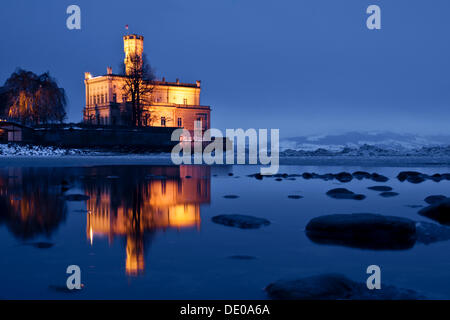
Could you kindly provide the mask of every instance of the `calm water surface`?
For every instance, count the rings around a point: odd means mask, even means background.
[[[426,181],[420,184],[401,183],[395,177],[401,170],[415,170],[430,174],[450,172],[450,167],[398,168],[325,167],[283,166],[279,172],[294,173],[312,172],[323,173],[363,170],[383,174],[391,179],[386,183],[378,183],[368,180],[354,180],[348,183],[303,179],[276,181],[272,178],[260,181],[246,176],[258,172],[258,167],[245,166],[213,167],[191,166],[122,166],[47,168],[10,167],[0,169],[0,248],[3,256],[0,262],[0,298],[9,299],[265,299],[264,287],[274,280],[289,277],[299,277],[330,272],[340,272],[357,281],[365,281],[367,265],[376,264],[382,268],[382,283],[418,290],[430,297],[450,299],[450,241],[428,245],[416,244],[412,249],[400,251],[376,251],[314,244],[305,236],[304,229],[309,220],[320,215],[336,213],[376,213],[406,217],[416,220],[427,220],[417,214],[418,209],[407,205],[425,205],[424,198],[435,193],[450,196],[450,181]],[[244,230],[215,224],[210,220],[214,215],[230,213],[251,215],[269,219],[273,224],[256,230]],[[73,293],[64,291],[67,265],[78,264],[82,271],[83,290]],[[362,201],[332,199],[326,196],[326,190],[343,187],[368,196]],[[388,185],[401,195],[391,198],[383,198],[366,187],[375,185]],[[69,201],[64,195],[88,194],[89,200]],[[40,248],[35,245],[40,242],[54,244],[48,248]],[[254,259],[232,259],[237,255],[250,256]],[[292,194],[303,195],[302,199],[287,199]],[[237,199],[222,198],[230,194],[240,195]]]

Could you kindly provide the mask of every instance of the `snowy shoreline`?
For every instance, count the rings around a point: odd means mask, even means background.
[[[0,167],[63,167],[92,166],[115,165],[173,165],[169,154],[156,154],[140,155],[135,154],[131,155],[65,155],[43,156],[0,156]],[[395,167],[450,167],[450,157],[443,158],[425,157],[404,157],[400,156],[392,157],[357,157],[359,156],[346,157],[332,156],[334,157],[309,156],[307,157],[280,157],[280,165],[284,165],[293,166],[297,165],[304,166],[328,166]],[[246,165],[248,166],[261,167],[261,165]]]
[[[280,151],[280,165],[305,165],[328,166],[365,166],[388,167],[441,166],[450,167],[450,147],[425,147],[418,150],[409,150],[405,152],[391,152],[375,147],[364,146],[361,148],[335,152],[329,150],[319,149],[315,151],[293,150]],[[5,167],[42,166],[87,166],[110,165],[173,165],[170,153],[124,153],[84,149],[66,149],[54,147],[27,146],[0,144],[0,166]]]

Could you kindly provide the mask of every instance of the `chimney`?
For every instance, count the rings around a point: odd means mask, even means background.
[[[198,88],[199,87],[200,89],[201,81],[200,80],[196,80],[196,84]]]
[[[107,67],[107,75],[111,75],[112,73],[112,67]]]
[[[163,83],[167,82],[165,81],[165,77],[163,77],[162,80]]]
[[[180,82],[179,78],[176,78],[176,83],[179,84],[180,84]]]

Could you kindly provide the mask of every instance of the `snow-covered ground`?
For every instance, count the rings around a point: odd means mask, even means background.
[[[450,136],[417,136],[409,134],[379,133],[366,133],[355,132],[338,135],[327,135],[291,138],[280,141],[280,164],[305,165],[313,164],[318,165],[363,165],[392,166],[405,165],[409,166],[422,165],[439,165],[450,166]],[[53,147],[31,146],[11,144],[0,144],[0,165],[4,166],[25,165],[52,165],[56,166],[75,165],[124,165],[131,164],[154,165],[173,165],[170,153],[134,153],[103,150],[103,151],[88,149],[68,149]]]
[[[56,157],[68,155],[83,155],[89,152],[78,149],[65,149],[54,147],[47,147],[32,145],[3,144],[0,144],[0,156],[35,156],[52,157]]]

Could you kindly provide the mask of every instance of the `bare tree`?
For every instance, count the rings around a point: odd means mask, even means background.
[[[152,94],[154,90],[154,86],[153,81],[155,77],[151,67],[147,60],[145,55],[141,56],[136,54],[129,57],[129,63],[127,67],[123,64],[122,71],[125,82],[123,88],[123,92],[131,106],[131,122],[133,126],[139,127],[147,124],[143,121],[148,117],[149,110],[144,111],[146,106],[150,106],[152,102]]]

